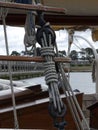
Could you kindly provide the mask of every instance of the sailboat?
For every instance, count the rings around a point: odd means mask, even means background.
[[[57,1],[55,0],[51,1],[45,0],[38,1],[36,0],[32,2],[30,1],[25,1],[18,0],[14,1],[0,1],[1,15],[0,24],[4,24],[5,39],[7,51],[8,56],[0,56],[0,60],[15,61],[27,61],[42,62],[46,62],[45,66],[46,70],[45,69],[46,78],[46,84],[50,86],[47,91],[42,91],[40,84],[32,86],[28,86],[26,89],[22,90],[14,91],[12,82],[12,77],[10,67],[10,62],[8,62],[9,66],[10,83],[11,87],[12,93],[7,93],[0,96],[0,128],[33,129],[48,129],[53,130],[57,129],[62,130],[62,129],[73,130],[84,130],[84,125],[83,127],[82,121],[84,121],[86,125],[86,130],[90,130],[88,123],[87,123],[82,111],[82,103],[83,93],[74,94],[68,81],[61,63],[64,62],[70,62],[70,58],[63,58],[59,57],[57,47],[55,41],[55,34],[54,30],[65,28],[78,30],[85,29],[89,26],[96,25],[97,17],[96,18],[97,8],[97,1],[86,1],[74,0],[73,2],[68,0]],[[25,38],[26,42],[25,44],[26,50],[30,46],[34,46],[34,44],[28,43],[26,37],[33,34],[33,41],[34,43],[35,31],[35,25],[37,25],[37,31],[36,38],[38,42],[42,48],[42,57],[27,57],[9,56],[8,50],[6,30],[6,25],[15,26],[22,26],[26,25],[25,28],[26,33]],[[58,76],[60,79],[62,87],[58,88]],[[54,48],[55,50],[58,57],[54,56]],[[92,10],[88,9],[92,6]],[[91,6],[88,6],[88,3],[90,3]],[[11,103],[11,98],[13,103]],[[28,17],[30,18],[28,21]],[[44,17],[43,15],[44,12]]]

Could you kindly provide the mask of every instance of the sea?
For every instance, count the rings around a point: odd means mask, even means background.
[[[86,94],[92,94],[96,92],[96,86],[95,88],[96,84],[92,81],[92,73],[90,72],[71,72],[69,75],[69,82],[72,89],[72,90],[76,90],[76,89],[80,91],[81,92],[85,93]],[[41,84],[43,90],[47,89],[48,86],[46,85],[45,81],[45,77],[43,76],[41,77],[33,78],[21,80],[23,82],[27,84],[33,85],[37,84]]]

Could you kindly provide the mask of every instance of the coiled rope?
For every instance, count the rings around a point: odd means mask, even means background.
[[[24,42],[26,52],[31,52],[33,49],[34,48],[35,48],[35,47],[36,41],[35,28],[35,17],[36,13],[34,11],[30,12],[32,11],[28,11],[27,13],[25,25],[25,29]],[[34,0],[31,2],[31,0],[29,0],[28,3],[29,4],[35,4]],[[34,49],[35,51],[36,49]]]

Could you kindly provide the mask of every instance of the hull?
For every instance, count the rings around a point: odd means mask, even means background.
[[[37,89],[36,94],[33,93],[33,89],[31,89],[33,87],[30,87],[30,89],[25,91],[23,92],[18,93],[16,96],[16,106],[18,118],[19,124],[20,129],[47,129],[54,130],[57,128],[54,128],[53,123],[53,121],[50,115],[49,116],[48,107],[49,100],[48,97],[48,93],[47,91],[43,92],[39,91],[39,89]],[[1,101],[0,107],[1,105],[0,112],[0,128],[14,128],[13,110],[13,108],[11,104],[11,99],[10,95],[9,97],[3,96],[6,98],[1,98],[0,103]],[[76,127],[70,111],[70,110],[66,101],[66,99],[62,93],[62,98],[67,107],[67,111],[66,113],[65,120],[67,123],[68,124],[64,127],[68,130],[76,130]],[[82,107],[82,98],[83,94],[81,93],[77,94],[76,95],[76,96],[78,100],[81,107]]]

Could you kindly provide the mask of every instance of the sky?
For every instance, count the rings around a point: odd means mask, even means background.
[[[8,43],[10,55],[12,51],[16,51],[20,53],[21,51],[25,50],[24,44],[23,41],[25,32],[23,27],[13,27],[7,26],[7,31]],[[63,50],[67,51],[68,47],[68,34],[66,29],[64,30],[60,30],[55,32],[56,34],[56,42],[59,49],[59,50]],[[71,48],[72,50],[76,50],[78,51],[82,48],[90,47],[87,42],[84,42],[86,41],[80,38],[74,38],[74,40]],[[83,37],[87,39],[97,50],[98,46],[98,42],[93,42],[91,35],[91,33],[90,29],[85,30],[87,31],[75,32],[74,36],[75,35],[78,35]],[[1,24],[0,29],[0,55],[6,55],[6,50],[4,36],[3,26]]]

